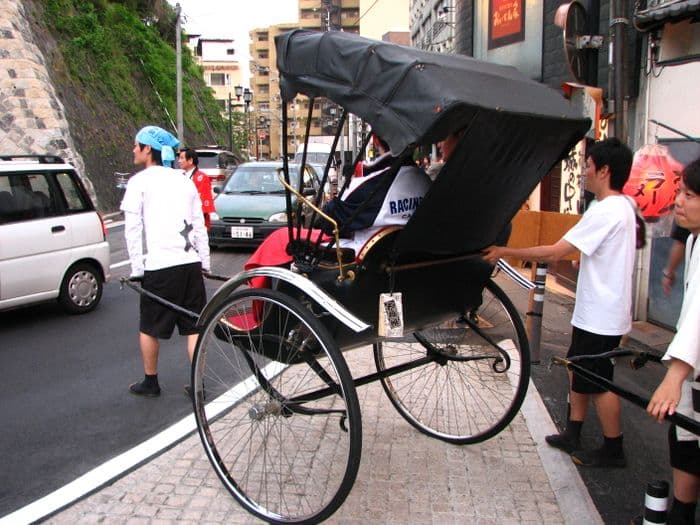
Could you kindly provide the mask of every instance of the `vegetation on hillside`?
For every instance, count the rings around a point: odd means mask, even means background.
[[[125,0],[120,2],[105,0],[45,0],[44,18],[49,28],[60,37],[60,45],[64,61],[73,80],[90,87],[93,104],[99,104],[105,97],[136,122],[154,122],[172,128],[176,118],[176,99],[175,12],[165,0]],[[209,142],[228,144],[228,122],[220,115],[220,108],[202,79],[202,72],[188,48],[182,45],[183,90],[183,118],[186,137],[207,137]],[[144,94],[143,83],[134,79],[145,80],[153,93]],[[238,123],[242,116],[237,113],[234,117]],[[235,136],[242,142],[244,137]]]
[[[115,186],[114,172],[133,171],[133,136],[142,125],[153,124],[172,130],[176,128],[176,93],[175,12],[166,0],[23,0],[26,15],[29,19],[35,42],[46,59],[46,66],[69,125],[72,139],[85,164],[87,177],[91,180],[96,191],[100,210],[106,212],[118,209],[122,194]],[[182,44],[184,145],[194,147],[213,143],[225,145],[229,144],[228,119],[224,118],[210,88],[205,85],[202,72],[187,46]],[[235,151],[245,144],[244,114],[235,111],[232,116],[233,143]]]

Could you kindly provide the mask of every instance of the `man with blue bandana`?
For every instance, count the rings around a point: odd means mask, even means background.
[[[144,169],[130,179],[120,208],[125,214],[125,237],[131,265],[131,279],[141,281],[143,289],[191,311],[200,312],[206,302],[202,271],[210,271],[210,258],[208,241],[199,194],[193,182],[179,171],[171,168],[179,142],[172,134],[157,126],[146,126],[136,134],[133,150],[134,165],[143,165]],[[159,339],[170,339],[176,324],[181,335],[187,336],[187,350],[191,362],[198,335],[194,322],[142,296],[140,303],[140,327],[139,340],[145,375],[144,381],[130,384],[130,392],[138,396],[155,397],[161,394],[157,373]],[[142,254],[145,237],[146,255]]]

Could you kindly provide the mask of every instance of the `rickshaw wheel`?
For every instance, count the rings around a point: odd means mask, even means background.
[[[360,463],[362,434],[359,402],[347,364],[326,329],[312,313],[295,299],[275,290],[263,289],[246,289],[235,292],[209,319],[200,321],[203,329],[194,354],[192,373],[195,418],[202,443],[214,470],[226,488],[247,511],[271,523],[320,523],[340,507],[352,488]]]
[[[530,375],[530,354],[525,330],[518,312],[506,295],[492,280],[484,288],[482,305],[476,310],[417,333],[413,338],[381,341],[373,346],[377,369],[381,371],[430,354],[419,338],[436,349],[436,360],[423,366],[383,378],[381,382],[390,400],[398,411],[410,424],[423,433],[451,443],[462,444],[479,443],[496,435],[510,423],[518,411],[525,397]],[[503,359],[493,342],[506,352],[510,361]],[[465,316],[478,327],[483,336],[471,327]],[[486,357],[482,359],[468,360],[474,357]]]

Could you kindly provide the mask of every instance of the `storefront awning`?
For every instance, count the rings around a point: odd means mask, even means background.
[[[657,28],[666,23],[675,22],[689,18],[696,18],[700,21],[700,0],[651,0],[649,3],[650,7],[635,13],[634,18],[635,24],[638,29],[642,31],[649,31]]]

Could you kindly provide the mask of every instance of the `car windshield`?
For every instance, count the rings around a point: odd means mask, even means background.
[[[284,193],[284,187],[279,180],[277,174],[277,166],[239,166],[229,179],[223,189],[223,192],[228,194],[235,193]],[[296,187],[298,179],[298,168],[290,166],[289,170],[292,184]]]

